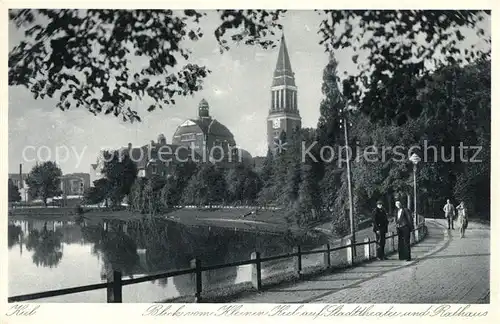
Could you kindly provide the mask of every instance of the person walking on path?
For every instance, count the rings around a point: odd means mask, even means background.
[[[401,201],[396,201],[396,208],[397,206],[396,215],[396,224],[398,236],[398,249],[399,259],[402,260],[411,261],[410,235],[413,228],[413,224],[410,211],[407,209],[402,207]]]
[[[445,217],[448,221],[448,229],[454,229],[454,224],[453,220],[455,216],[455,209],[453,205],[451,204],[449,199],[447,199],[447,202],[443,208],[444,214],[445,212]]]
[[[377,201],[377,207],[374,209],[372,217],[373,221],[373,230],[375,233],[378,247],[377,250],[377,257],[381,260],[386,260],[385,253],[385,248],[386,234],[388,230],[388,219],[387,214],[383,207],[382,201]]]
[[[463,200],[457,207],[457,213],[458,215],[457,220],[457,224],[459,228],[460,233],[460,237],[463,238],[465,234],[465,229],[467,228],[468,222],[467,215],[467,211],[465,207]]]

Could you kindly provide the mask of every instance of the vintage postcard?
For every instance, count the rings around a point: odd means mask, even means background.
[[[467,319],[489,323],[499,314],[492,305],[495,300],[492,223],[493,158],[492,63],[493,2],[461,3],[453,7],[401,8],[396,1],[379,8],[372,4],[312,2],[299,8],[284,4],[211,3],[159,1],[147,3],[92,2],[66,3],[3,3],[4,56],[2,121],[3,165],[2,234],[2,323],[41,321],[148,321],[157,318],[191,320],[289,320],[352,321],[377,319],[399,321]]]

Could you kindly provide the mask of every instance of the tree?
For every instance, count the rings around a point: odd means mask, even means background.
[[[133,184],[137,176],[137,166],[126,152],[115,151],[113,152],[104,152],[105,163],[102,171],[108,183],[107,189],[108,193],[107,197],[109,197],[114,207],[120,206],[121,203],[124,197],[128,195]]]
[[[197,26],[206,14],[193,10],[174,11],[170,10],[80,10],[70,9],[46,10],[25,9],[9,11],[10,20],[19,28],[23,28],[26,36],[9,54],[9,85],[22,85],[34,93],[35,98],[59,96],[58,106],[62,111],[81,106],[94,114],[102,113],[122,116],[124,120],[140,120],[138,112],[131,109],[132,98],[149,99],[154,103],[149,106],[148,111],[168,105],[175,105],[175,97],[193,94],[202,88],[202,81],[211,71],[205,67],[190,63],[191,51],[185,47],[186,38],[194,42],[206,34]],[[262,10],[218,10],[221,23],[213,32],[222,52],[229,49],[226,35],[232,30],[231,40],[251,45],[258,44],[265,48],[274,45],[272,41],[265,39],[268,33],[273,35],[281,10],[268,11]],[[133,57],[146,58],[149,62],[143,69],[135,71],[131,62]]]
[[[320,33],[322,37],[322,43],[329,49],[337,49],[351,47],[355,55],[351,58],[357,66],[358,73],[348,77],[348,85],[344,90],[344,95],[363,111],[367,113],[373,109],[374,100],[380,92],[382,86],[393,80],[398,80],[402,77],[420,76],[428,70],[429,66],[439,67],[443,65],[457,63],[469,63],[480,57],[490,57],[491,49],[484,51],[473,46],[466,49],[460,49],[460,43],[466,38],[459,28],[466,27],[475,29],[477,35],[484,38],[486,42],[491,43],[490,39],[479,25],[490,13],[489,11],[455,10],[438,11],[434,10],[325,10],[328,18],[322,22]],[[360,54],[364,51],[367,58],[359,59]],[[384,104],[383,97],[376,103]],[[377,105],[379,109],[384,109],[384,105]]]
[[[26,179],[26,183],[29,188],[29,192],[32,197],[41,199],[46,207],[47,205],[47,199],[61,194],[60,186],[62,173],[61,169],[57,166],[55,162],[49,161],[40,164],[36,164],[29,173]]]
[[[342,93],[338,86],[339,82],[339,77],[337,74],[337,62],[334,57],[330,53],[330,60],[323,72],[323,77],[322,92],[324,97],[320,105],[320,116],[317,127],[320,145],[332,145],[339,142],[343,137],[342,121],[341,117],[345,107],[345,103],[342,98]],[[331,157],[327,156],[324,158],[328,159]]]
[[[242,163],[234,163],[231,167],[226,174],[227,194],[227,202],[237,202],[242,203],[251,201],[255,201],[258,192],[260,188],[260,182],[257,174],[252,170],[248,167]]]
[[[8,181],[8,201],[11,202],[17,202],[21,201],[21,196],[18,187],[14,185],[13,181],[9,178]]]
[[[196,174],[191,177],[183,194],[183,200],[185,204],[205,205],[223,202],[227,196],[227,191],[224,173],[219,167],[211,163],[203,163]]]
[[[107,179],[103,178],[96,180],[93,182],[94,186],[86,189],[84,193],[84,201],[89,204],[99,204],[101,203],[108,198],[108,194],[109,184]]]
[[[206,14],[191,10],[178,11],[166,10],[47,10],[24,9],[9,11],[10,20],[19,28],[23,28],[27,37],[9,53],[9,85],[23,85],[39,97],[59,95],[59,108],[63,110],[81,106],[95,114],[103,112],[131,120],[140,120],[139,114],[130,107],[134,95],[139,99],[150,98],[154,103],[148,110],[175,103],[175,97],[189,95],[201,89],[202,81],[209,73],[208,68],[189,63],[191,53],[181,42],[187,38],[194,41],[206,34],[196,26]],[[355,54],[352,58],[360,73],[349,76],[344,95],[360,107],[369,106],[372,99],[363,99],[365,92],[368,98],[375,98],[380,84],[385,84],[391,77],[390,71],[398,75],[418,75],[427,69],[424,63],[430,62],[437,66],[443,62],[470,61],[483,54],[480,49],[470,48],[461,53],[459,49],[460,42],[466,38],[458,27],[474,27],[479,35],[486,38],[485,33],[478,25],[491,12],[468,10],[322,10],[319,32],[322,36],[321,44],[329,51],[350,46]],[[229,49],[227,34],[232,31],[231,40],[249,45],[257,44],[265,48],[276,45],[269,37],[280,25],[277,21],[285,10],[218,10],[221,22],[213,32],[222,52]],[[148,67],[134,73],[130,58],[134,56],[142,56],[149,61]],[[358,61],[359,52],[367,51],[367,58]],[[116,86],[110,86],[109,80],[116,81]],[[102,91],[94,93],[95,87]]]

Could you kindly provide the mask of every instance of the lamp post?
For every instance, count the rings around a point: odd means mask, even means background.
[[[414,192],[414,228],[416,229],[418,225],[417,222],[417,190],[416,177],[417,165],[421,160],[419,156],[415,153],[413,153],[409,159],[413,164]]]
[[[352,256],[355,257],[356,255],[356,249],[355,245],[356,241],[355,225],[353,213],[353,203],[351,179],[350,161],[349,152],[348,132],[347,130],[348,124],[347,120],[348,114],[347,108],[344,113],[343,120],[344,135],[345,139],[346,153],[346,168],[348,188],[349,208],[349,215],[351,232],[352,244],[353,248],[352,249]]]

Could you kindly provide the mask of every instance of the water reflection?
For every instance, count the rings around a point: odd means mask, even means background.
[[[25,245],[27,251],[33,251],[32,259],[34,264],[37,266],[47,267],[51,268],[57,266],[61,260],[63,255],[61,241],[63,234],[58,230],[51,230],[47,229],[47,224],[45,224],[42,230],[34,229],[30,231]]]
[[[262,256],[267,256],[291,252],[293,244],[284,236],[272,236],[263,234],[243,232],[211,227],[189,227],[161,218],[146,218],[126,221],[111,219],[86,220],[81,222],[42,220],[9,221],[9,249],[18,244],[22,253],[23,245],[31,254],[31,261],[38,267],[54,269],[60,266],[63,256],[71,261],[65,263],[60,272],[74,271],[75,275],[71,280],[71,284],[62,282],[56,283],[64,287],[95,283],[98,279],[107,280],[115,270],[121,271],[125,276],[134,277],[173,270],[189,268],[193,259],[198,258],[204,266],[215,265],[248,259],[253,251],[261,251]],[[157,280],[154,284],[159,290],[164,290],[163,294],[140,291],[151,296],[159,294],[162,298],[193,294],[195,285],[194,275],[184,275],[165,280]],[[203,290],[233,285],[237,280],[239,268],[233,267],[203,273]],[[317,238],[309,241],[303,239],[300,244],[318,245]],[[38,279],[50,282],[55,277],[43,273],[46,277]],[[27,290],[29,283],[23,283],[22,293],[35,292]],[[97,264],[85,270],[79,268],[89,264]],[[14,254],[10,254],[10,258],[15,258]]]
[[[10,249],[14,247],[14,245],[18,244],[19,243],[21,239],[22,231],[21,226],[10,224],[8,226],[8,248]]]

